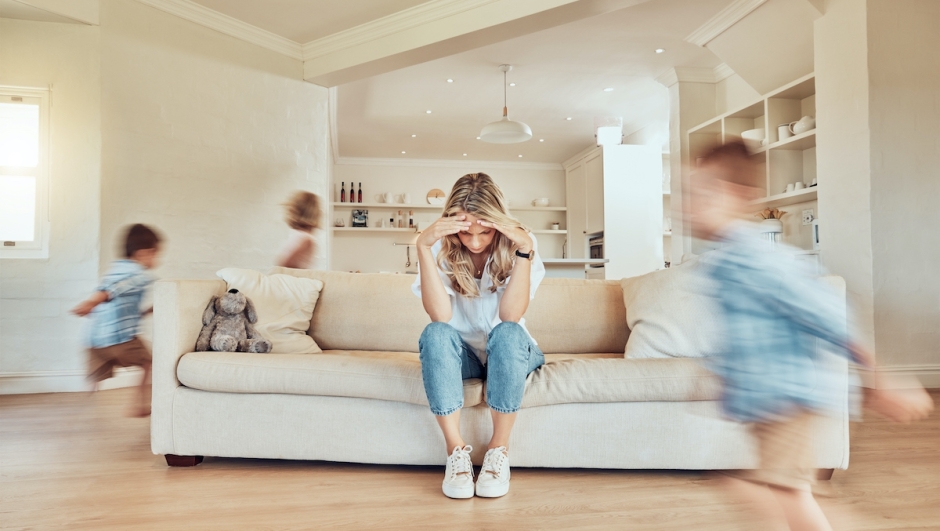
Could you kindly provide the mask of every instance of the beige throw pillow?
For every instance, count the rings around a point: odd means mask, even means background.
[[[254,270],[226,268],[218,271],[217,275],[228,284],[229,289],[237,289],[250,299],[254,305],[258,316],[258,321],[255,325],[256,330],[272,343],[272,353],[296,354],[319,353],[321,349],[307,332],[323,283],[318,280],[298,277],[282,274],[266,275]]]
[[[627,323],[630,333],[625,350],[625,357],[634,359],[653,358],[702,357],[716,355],[720,348],[722,322],[719,315],[720,308],[708,294],[707,279],[696,270],[702,265],[694,261],[679,266],[650,273],[642,276],[623,279],[621,283],[623,291]]]

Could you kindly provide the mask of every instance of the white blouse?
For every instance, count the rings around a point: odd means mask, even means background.
[[[480,293],[479,297],[468,297],[455,293],[446,272],[438,268],[438,272],[445,289],[452,301],[452,317],[448,324],[455,328],[462,338],[470,347],[482,364],[486,365],[486,351],[488,334],[495,326],[502,322],[499,317],[499,306],[509,279],[493,293],[489,288],[494,284],[488,273],[491,257],[487,260],[482,278],[476,280]],[[530,233],[533,244],[533,249],[536,253],[531,265],[530,282],[530,300],[534,299],[536,291],[545,274],[545,269],[539,255],[536,238]],[[420,269],[419,274],[412,286],[413,291],[420,299],[421,295]],[[442,245],[439,240],[431,249],[435,262]],[[526,332],[524,319],[520,319],[519,323]],[[533,342],[537,344],[530,334]]]

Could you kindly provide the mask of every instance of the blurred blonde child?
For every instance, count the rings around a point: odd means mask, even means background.
[[[312,267],[315,256],[315,243],[312,231],[320,227],[321,210],[319,197],[312,193],[304,191],[296,191],[289,199],[285,205],[285,219],[292,232],[288,241],[276,259],[276,265],[283,267],[302,269],[308,269]]]

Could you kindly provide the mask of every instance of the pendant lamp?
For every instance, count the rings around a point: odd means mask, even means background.
[[[506,78],[507,73],[512,69],[512,65],[504,64],[499,67],[504,74],[504,99],[503,116],[501,120],[486,124],[479,135],[481,140],[489,143],[506,144],[517,143],[527,141],[532,138],[532,130],[526,123],[510,120],[508,117]]]

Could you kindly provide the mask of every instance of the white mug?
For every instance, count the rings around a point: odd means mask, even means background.
[[[794,183],[794,190],[800,190],[805,188],[805,183],[801,181],[799,182]]]
[[[786,193],[789,193],[794,191],[795,187],[794,183],[788,183],[786,187]]]
[[[780,141],[793,136],[793,135],[790,129],[790,124],[782,124],[777,127],[778,135],[778,141]]]
[[[387,192],[385,193],[384,193],[382,197],[383,197],[385,203],[392,203],[394,199],[392,194],[388,192]]]
[[[405,193],[401,196],[402,198],[404,203],[407,204],[411,204],[411,197],[410,193]]]

